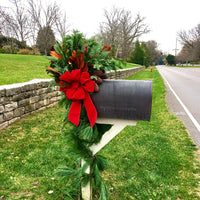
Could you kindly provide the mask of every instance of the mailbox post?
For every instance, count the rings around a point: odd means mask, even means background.
[[[100,87],[100,92],[92,94],[91,98],[97,110],[98,116],[96,123],[105,124],[111,124],[113,125],[110,130],[105,133],[102,137],[101,141],[97,144],[92,145],[90,148],[94,155],[100,150],[120,132],[128,125],[136,126],[138,120],[150,121],[151,112],[152,96],[152,81],[148,81],[110,80],[104,80]],[[82,187],[82,196],[83,200],[92,200],[92,187],[90,182],[84,187]],[[86,168],[86,173],[90,174],[90,167]],[[82,159],[82,166],[85,162]]]

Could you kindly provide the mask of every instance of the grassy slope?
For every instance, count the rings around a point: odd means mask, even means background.
[[[0,85],[5,85],[9,84],[25,82],[36,78],[51,78],[50,75],[47,75],[44,67],[49,65],[49,60],[45,57],[41,56],[25,55],[5,54],[0,54]],[[128,63],[122,67],[127,68],[131,68],[136,67],[139,65]]]
[[[182,123],[174,116],[169,113],[165,103],[165,88],[160,76],[155,67],[152,73],[148,70],[142,71],[129,79],[154,79],[153,86],[153,101],[151,122],[138,122],[136,127],[128,126],[105,147],[101,150],[100,154],[106,156],[110,165],[108,169],[102,174],[110,191],[110,199],[115,200],[129,200],[133,199],[142,200],[148,200],[152,199],[159,200],[174,200],[179,199],[196,200],[200,198],[197,194],[199,177],[200,167],[195,158],[194,153],[196,149]],[[72,160],[66,152],[68,141],[59,131],[62,125],[62,108],[54,107],[32,116],[28,117],[9,127],[0,132],[0,149],[1,153],[0,162],[0,196],[4,195],[6,199],[39,199],[52,200],[61,199],[65,194],[65,187],[69,187],[55,176],[54,171],[59,165],[65,164],[70,165]],[[47,192],[51,190],[55,191],[51,195]]]
[[[124,63],[126,64],[122,65],[123,69],[133,68],[138,67],[140,67],[140,65],[132,63]],[[120,65],[120,62],[118,61],[115,62]]]
[[[24,82],[37,78],[50,78],[50,76],[46,74],[45,67],[46,66],[47,66],[49,62],[46,58],[41,56],[25,55],[5,54],[0,54],[0,85],[4,85],[8,84]]]

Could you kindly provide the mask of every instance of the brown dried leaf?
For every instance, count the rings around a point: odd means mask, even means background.
[[[39,181],[38,181],[31,183],[35,186],[38,186],[39,185]]]

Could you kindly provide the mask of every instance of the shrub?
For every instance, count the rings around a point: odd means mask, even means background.
[[[20,49],[18,52],[18,54],[29,55],[33,55],[33,51],[28,49]]]
[[[15,46],[16,48],[17,49],[26,48],[26,46],[25,42],[22,42],[14,38],[4,36],[0,36],[0,48],[4,48],[2,47],[6,45],[11,45],[11,44]]]
[[[0,53],[12,54],[16,54],[17,53],[17,49],[14,47],[9,45],[5,45],[5,47],[4,45],[0,51]]]
[[[29,55],[40,55],[40,52],[35,48],[31,49],[20,49],[18,52],[18,54]]]
[[[33,52],[33,55],[41,55],[39,51],[35,46],[33,49],[32,47]]]
[[[4,49],[0,48],[0,53],[4,54],[8,54],[8,52]]]

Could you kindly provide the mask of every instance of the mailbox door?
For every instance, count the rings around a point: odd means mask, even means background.
[[[126,80],[104,80],[100,86],[100,91],[97,93],[92,93],[91,97],[95,106],[97,110],[98,116],[100,118],[114,118],[119,119],[138,120],[142,120],[149,121],[151,115],[152,93],[152,81],[148,81]]]

